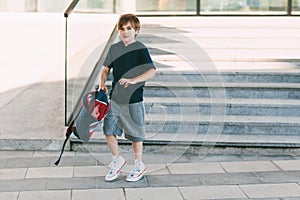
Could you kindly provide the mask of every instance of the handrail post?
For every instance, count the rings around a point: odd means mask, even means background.
[[[292,0],[288,0],[287,11],[287,15],[289,16],[293,15],[292,14],[293,5]]]
[[[200,16],[201,4],[200,0],[196,0],[196,15],[199,16]]]
[[[65,21],[65,64],[64,62],[65,68],[65,104],[65,125],[68,125],[68,115],[67,117],[68,112],[67,105],[68,101],[67,96],[68,92],[68,47],[68,20],[67,20],[69,16],[73,11],[76,6],[80,0],[73,0],[64,13]],[[72,120],[72,115],[71,118]]]
[[[115,13],[116,13],[116,9],[117,11],[116,7],[117,5],[116,0],[113,0],[113,7],[112,12]]]
[[[67,83],[68,85],[67,77],[68,79],[67,75],[68,69],[67,67],[68,61],[67,54],[68,56],[67,47],[67,41],[68,37],[67,36],[68,30],[67,26],[68,28],[67,21],[68,17],[65,17],[65,63],[64,61],[65,69],[65,82],[64,80],[65,84],[65,125],[67,125],[67,111],[68,113],[67,106]]]

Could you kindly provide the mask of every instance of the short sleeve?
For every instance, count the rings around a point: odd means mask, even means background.
[[[145,71],[149,70],[150,69],[156,69],[155,65],[154,65],[151,57],[149,52],[147,48],[142,48],[144,49],[141,49],[139,57],[140,60],[139,63],[143,64]]]
[[[104,61],[103,65],[111,69],[113,66],[113,57],[112,52],[112,48],[111,46],[108,52]]]

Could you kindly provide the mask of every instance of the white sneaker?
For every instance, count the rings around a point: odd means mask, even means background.
[[[127,164],[125,160],[122,156],[118,156],[120,157],[113,157],[113,158],[109,166],[110,168],[110,169],[107,174],[105,178],[106,181],[112,181],[116,179],[117,179],[119,174],[126,165]]]
[[[126,181],[131,182],[137,181],[142,179],[144,176],[145,171],[146,173],[146,167],[142,161],[140,160],[135,160],[134,163],[134,168],[129,172],[127,176]]]

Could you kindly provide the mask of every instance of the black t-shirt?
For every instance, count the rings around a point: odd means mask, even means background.
[[[110,47],[107,57],[104,62],[104,66],[108,67],[112,69],[113,77],[112,88],[110,92],[110,99],[118,103],[134,103],[143,101],[143,93],[145,82],[137,83],[139,84],[129,85],[126,89],[118,83],[119,79],[124,78],[133,78],[140,75],[144,73],[150,69],[155,69],[155,67],[148,51],[144,44],[138,41],[133,42],[126,47],[122,41],[114,44]]]

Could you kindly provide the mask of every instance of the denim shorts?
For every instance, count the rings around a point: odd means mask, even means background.
[[[103,131],[104,135],[109,135],[122,136],[123,132],[127,139],[133,142],[140,142],[144,140],[145,136],[145,111],[144,102],[140,102],[129,104],[119,104],[112,101],[110,103],[110,109],[108,113],[103,122]]]

